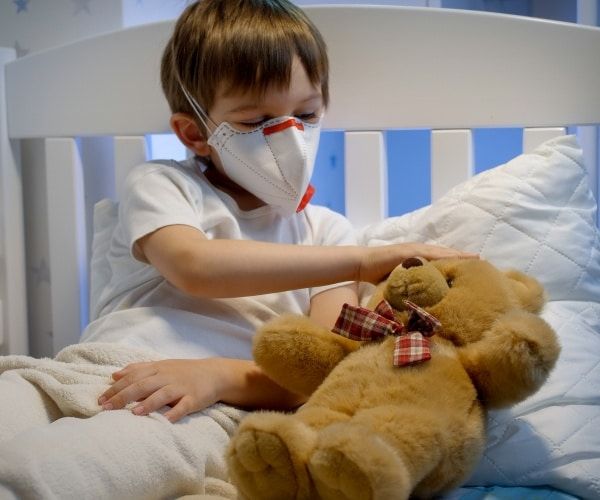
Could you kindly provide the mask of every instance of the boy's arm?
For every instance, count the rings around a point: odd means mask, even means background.
[[[236,297],[278,292],[287,290],[313,287],[347,281],[379,282],[398,264],[408,257],[420,256],[430,259],[449,257],[474,257],[476,254],[468,254],[451,249],[417,243],[408,243],[375,247],[345,246],[314,246],[288,245],[244,240],[208,239],[197,229],[183,225],[164,226],[137,241],[137,246],[143,257],[158,270],[174,286],[191,295],[203,297]]]
[[[244,240],[218,239],[208,239],[203,233],[192,227],[183,225],[174,225],[161,228],[139,240],[137,246],[147,260],[173,285],[191,295],[216,298],[246,296],[277,292],[329,284],[341,281],[353,280],[356,271],[353,267],[359,262],[357,247],[346,247],[345,256],[339,256],[338,247],[326,247],[291,245]]]
[[[243,408],[256,409],[290,410],[304,403],[307,397],[287,391],[268,378],[253,361],[227,358],[208,358],[206,359],[169,359],[158,361],[131,364],[113,374],[114,384],[99,397],[98,402],[104,410],[121,409],[133,400],[137,402],[132,409],[133,414],[146,415],[167,406],[172,406],[163,415],[173,423],[189,414],[199,411],[220,401]]]

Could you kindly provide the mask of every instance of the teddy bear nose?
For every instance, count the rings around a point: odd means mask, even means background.
[[[412,257],[407,259],[402,262],[402,267],[406,269],[408,269],[412,267],[416,267],[423,266],[423,262],[419,259],[415,257]]]

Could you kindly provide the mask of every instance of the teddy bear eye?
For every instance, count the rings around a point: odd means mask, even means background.
[[[449,288],[452,288],[453,283],[453,279],[452,278],[448,278],[447,277],[446,282]]]

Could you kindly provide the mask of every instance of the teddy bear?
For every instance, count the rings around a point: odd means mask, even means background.
[[[413,498],[432,498],[466,482],[483,453],[486,440],[486,410],[508,407],[523,400],[541,388],[561,353],[557,335],[539,315],[545,301],[544,289],[536,279],[516,270],[501,270],[483,259],[447,259],[432,261],[411,257],[398,266],[373,292],[365,308],[345,305],[333,331],[318,325],[305,316],[284,315],[265,324],[255,335],[253,351],[257,364],[278,384],[308,398],[295,412],[259,411],[244,418],[230,444],[227,457],[231,478],[241,498],[266,500],[305,499],[368,499],[391,500]]]

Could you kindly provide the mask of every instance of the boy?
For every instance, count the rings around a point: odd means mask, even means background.
[[[216,237],[217,231],[196,220],[189,223],[183,215],[172,215],[171,226],[144,228],[147,234],[136,236],[132,251],[140,260],[149,262],[175,287],[193,296],[209,299],[249,296],[242,300],[256,304],[235,307],[248,315],[253,328],[273,315],[292,311],[303,313],[331,328],[344,302],[357,303],[356,280],[377,282],[403,259],[417,254],[432,258],[459,255],[456,251],[414,244],[369,249],[354,247],[353,231],[345,219],[322,208],[309,206],[295,213],[308,186],[317,149],[319,125],[328,101],[328,63],[324,41],[299,8],[285,1],[202,1],[188,8],[181,18],[163,56],[162,75],[163,87],[172,110],[171,126],[181,141],[196,154],[192,184],[202,183],[203,198],[216,192],[220,199],[219,224],[231,226]],[[126,402],[147,398],[132,410],[142,415],[179,400],[164,416],[173,421],[218,401],[249,407],[292,407],[301,402],[293,395],[285,394],[261,376],[251,361],[221,360],[223,372],[219,378],[230,387],[205,387],[200,394],[193,387],[183,390],[192,367],[183,368],[180,381],[173,362],[160,376],[160,363],[147,367],[130,367],[116,374],[117,382],[100,399],[106,408],[123,407]],[[266,317],[258,312],[265,294],[277,293],[279,302]],[[284,153],[271,158],[269,148],[279,147]],[[139,386],[150,377],[153,382],[147,390]],[[156,201],[156,212],[164,212],[164,203]],[[219,135],[225,134],[225,145],[218,145]],[[196,361],[199,373],[204,373],[202,361]],[[261,220],[258,233],[252,233],[257,220]],[[280,300],[285,294],[291,294],[287,304]],[[274,126],[279,131],[265,135]],[[253,385],[246,384],[253,373]],[[181,389],[172,395],[173,385]],[[256,142],[248,136],[257,135]]]
[[[251,338],[258,325],[281,313],[305,314],[331,329],[343,303],[357,304],[357,281],[378,282],[406,258],[419,255],[429,258],[474,257],[454,250],[413,243],[374,248],[356,247],[353,228],[340,214],[307,203],[321,120],[328,102],[328,63],[324,41],[300,9],[286,0],[204,0],[189,6],[179,19],[163,56],[161,73],[164,92],[172,110],[171,126],[178,137],[195,155],[191,161],[141,164],[127,179],[109,256],[112,278],[96,305],[100,315],[83,333],[82,342],[101,350],[110,344],[145,360],[129,364],[112,375],[114,383],[103,388],[97,402],[103,410],[86,419],[67,419],[55,406],[36,422],[18,422],[6,412],[0,413],[0,424],[13,429],[0,434],[0,482],[15,494],[83,498],[158,498],[197,492],[234,498],[223,463],[225,446],[242,414],[234,408],[266,408],[291,409],[303,403],[303,398],[279,388],[251,360]],[[0,379],[0,394],[48,401],[9,370]]]

